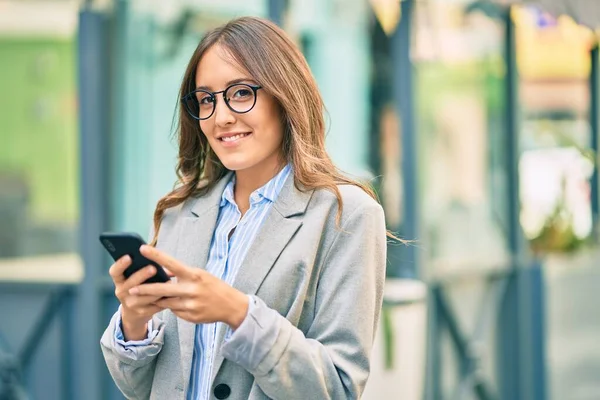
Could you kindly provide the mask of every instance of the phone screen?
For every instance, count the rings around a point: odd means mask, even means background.
[[[170,280],[163,268],[155,262],[146,258],[140,253],[139,249],[145,242],[141,236],[135,233],[123,232],[105,232],[100,235],[100,240],[102,244],[115,261],[128,254],[132,261],[131,265],[124,271],[124,276],[128,278],[137,271],[149,265],[155,266],[157,273],[143,283],[149,283],[166,282]]]

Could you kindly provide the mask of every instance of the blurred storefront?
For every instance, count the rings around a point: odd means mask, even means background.
[[[0,99],[0,119],[2,123],[2,145],[0,149],[0,212],[3,223],[0,234],[0,257],[28,257],[42,254],[76,252],[76,231],[78,222],[77,103],[75,39],[76,40],[77,5],[66,2],[56,7],[42,6],[34,11],[20,2],[0,3],[0,78],[4,94]]]
[[[0,331],[0,398],[45,398],[61,398],[67,394],[62,391],[61,361],[64,357],[61,334],[60,309],[66,296],[57,294],[56,287],[79,282],[84,271],[78,251],[79,197],[78,129],[76,44],[79,4],[73,1],[39,2],[0,1],[0,144],[0,317],[3,321]],[[26,386],[24,382],[36,382]]]

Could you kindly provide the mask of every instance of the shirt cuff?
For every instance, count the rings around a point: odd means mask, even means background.
[[[260,299],[254,296],[249,296],[249,306],[247,316],[237,330],[233,331],[229,328],[226,334],[221,350],[224,357],[238,364],[248,370],[254,370],[268,353],[275,343],[280,331],[280,319],[284,318],[276,311],[270,308]]]
[[[115,329],[115,342],[119,345],[125,350],[127,350],[133,347],[146,346],[150,345],[157,335],[159,331],[153,329],[153,323],[152,319],[148,320],[147,329],[148,334],[146,339],[140,340],[135,340],[125,341],[124,335],[122,331],[121,308],[120,305],[117,314],[117,319]]]
[[[224,340],[225,342],[229,341],[232,336],[235,332],[241,330],[244,325],[250,314],[252,313],[255,306],[255,302],[252,296],[248,295],[247,296],[249,301],[248,302],[248,308],[247,312],[246,317],[242,322],[238,328],[238,329],[234,331],[230,326],[227,326],[226,334],[225,335]]]

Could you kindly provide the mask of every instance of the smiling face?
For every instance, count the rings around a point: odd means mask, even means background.
[[[229,108],[223,98],[224,93],[215,95],[216,104],[214,111],[209,118],[199,121],[201,130],[206,137],[210,146],[225,167],[238,173],[242,171],[261,175],[268,171],[277,171],[283,163],[282,150],[283,130],[281,120],[280,108],[275,98],[263,88],[256,91],[256,102],[250,111],[243,113],[236,113]],[[259,86],[249,73],[235,63],[223,47],[214,45],[203,55],[197,67],[195,82],[197,88],[213,92],[223,91],[236,82],[253,86]],[[250,87],[239,86],[227,92],[231,106],[235,109],[245,110],[244,101],[253,94]],[[212,108],[210,101],[199,94],[200,107]]]

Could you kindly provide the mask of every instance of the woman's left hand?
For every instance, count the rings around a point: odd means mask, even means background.
[[[183,319],[196,324],[218,322],[223,322],[229,325],[234,330],[238,328],[245,318],[248,310],[248,297],[243,293],[202,269],[189,267],[172,257],[151,246],[143,245],[140,249],[142,255],[164,267],[177,278],[176,282],[142,284],[129,290],[131,295],[150,296],[162,297],[154,303],[160,307],[170,309],[174,314]]]

